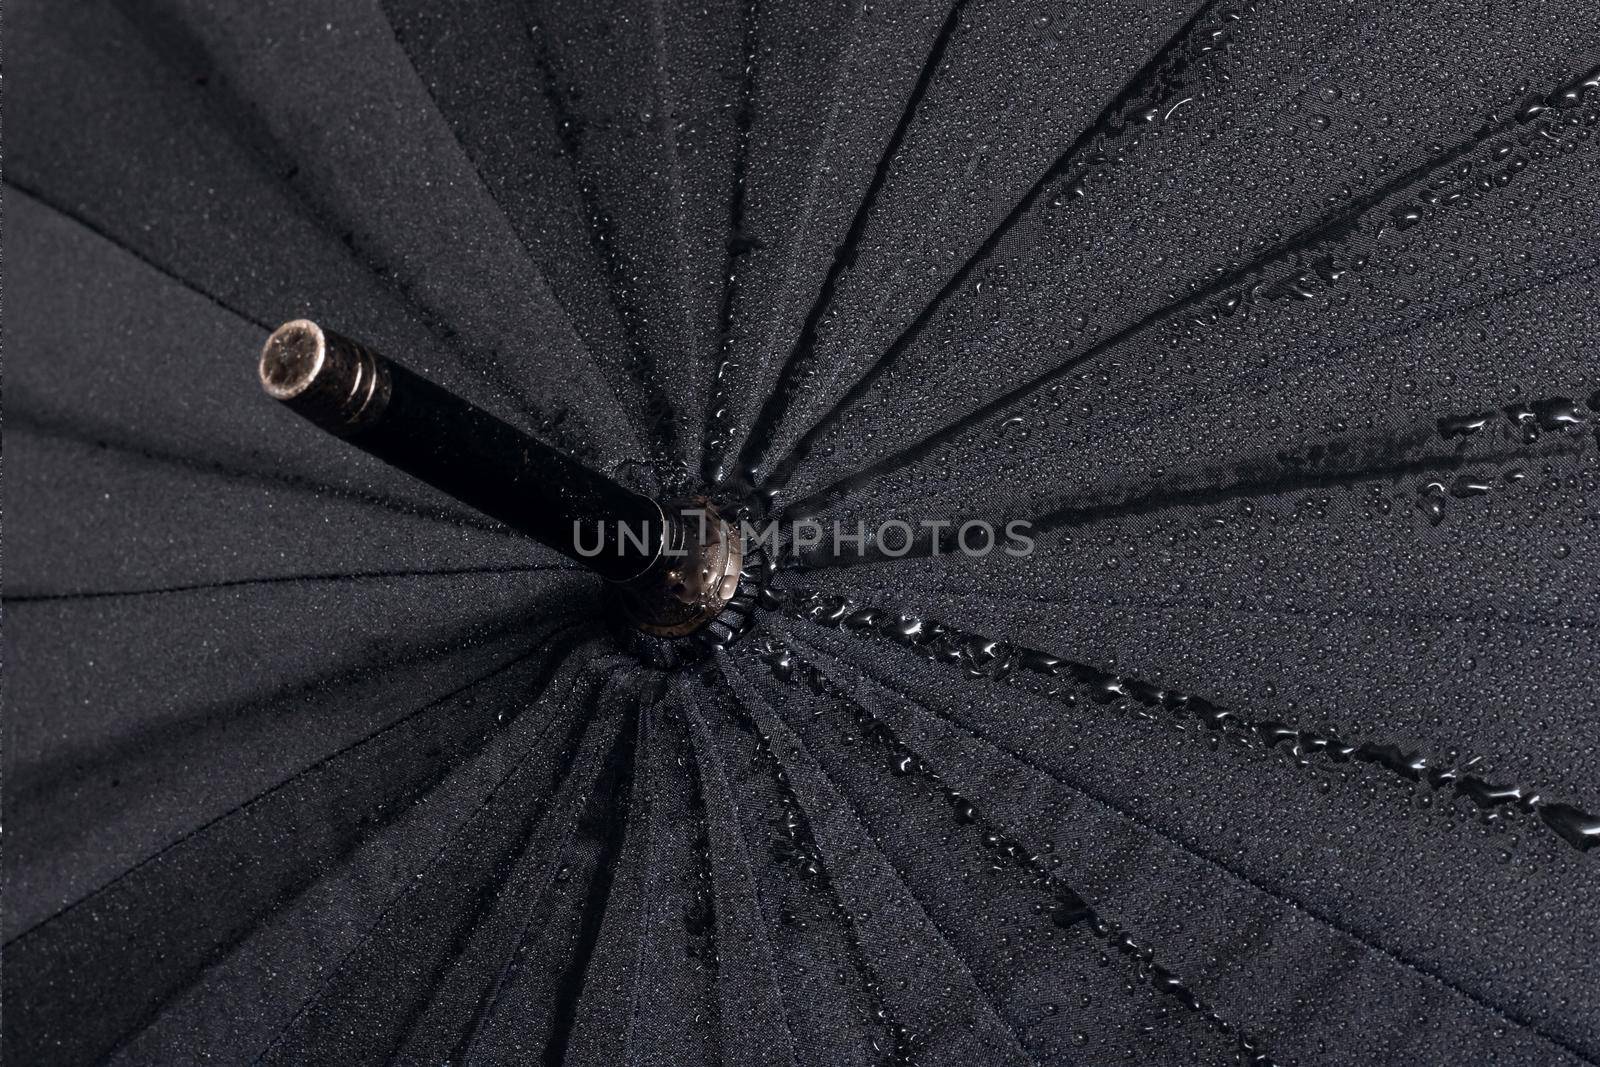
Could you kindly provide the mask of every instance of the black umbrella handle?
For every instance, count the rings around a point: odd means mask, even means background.
[[[319,426],[616,582],[640,579],[663,557],[663,545],[673,540],[663,508],[653,500],[628,489],[361,344],[303,319],[281,325],[266,341],[260,360],[260,379],[267,393]]]

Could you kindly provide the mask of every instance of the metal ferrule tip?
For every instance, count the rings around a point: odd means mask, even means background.
[[[319,426],[342,437],[355,434],[380,418],[389,400],[392,384],[386,361],[358,343],[327,330],[304,318],[282,324],[270,336],[263,347],[259,367],[260,382],[267,393]]]

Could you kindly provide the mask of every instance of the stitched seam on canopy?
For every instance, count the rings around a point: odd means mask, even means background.
[[[809,819],[792,786],[784,780],[782,763],[773,751],[761,763],[770,774],[780,798],[785,795],[793,800],[805,827],[806,834],[817,852],[816,862],[822,873],[821,890],[837,907],[829,913],[841,930],[844,954],[858,974],[873,988],[882,987],[882,977],[873,966],[862,947],[854,916],[844,905],[831,871],[811,828]],[[868,1029],[880,1029],[891,1035],[898,1029],[905,1033],[898,1019],[880,993],[864,990],[869,1004],[875,1000],[883,1018],[874,1020],[868,1015]],[[742,728],[738,718],[741,713],[750,720],[751,731],[759,736],[759,725],[747,703],[741,697],[729,679],[729,692],[733,709],[728,712],[736,729]],[[791,878],[807,887],[812,885],[790,871],[784,871]],[[727,661],[718,659],[719,669],[727,676]]]
[[[826,782],[850,807],[863,830],[862,846],[883,861],[883,867],[900,886],[961,971],[971,982],[991,1016],[1013,1042],[1017,1051],[1031,1063],[1038,1064],[1042,1062],[1027,1046],[984,983],[977,977],[970,964],[937,921],[928,911],[922,899],[877,846],[872,824],[853,796],[837,782],[819,757],[810,754],[809,747],[788,722],[786,717],[774,707],[772,713],[788,730],[795,745]]]
[[[340,757],[363,746],[390,731],[400,728],[412,719],[466,692],[499,676],[537,655],[549,641],[560,633],[577,628],[584,623],[580,621],[552,629],[532,650],[514,657],[490,671],[439,697],[292,774],[272,787],[242,802],[202,824],[132,866],[115,878],[15,935],[6,944],[13,944],[73,910],[157,860],[173,849],[298,781],[306,775],[322,769]]]
[[[656,847],[660,820],[654,776],[651,772],[656,753],[658,731],[656,717],[648,713],[659,707],[665,694],[658,692],[655,701],[641,705],[637,734],[635,764],[643,773],[636,771],[633,804],[641,803],[645,810],[641,820],[644,836],[640,853],[640,862],[634,878],[637,909],[632,981],[628,996],[626,1038],[620,1049],[625,1056],[630,1055],[635,1043],[640,1012],[640,1002],[646,947],[649,942],[657,894],[646,891],[645,887],[651,884],[650,874],[656,867],[658,853]],[[637,822],[630,818],[630,830]]]
[[[762,918],[760,892],[755,878],[748,846],[743,834],[744,820],[738,800],[724,767],[724,760],[711,735],[709,725],[696,707],[694,717],[696,754],[717,774],[731,819],[729,847],[730,858],[742,871],[752,910],[758,920]],[[755,951],[760,957],[770,992],[786,1037],[787,1061],[794,1063],[793,1051],[797,1043],[771,952],[771,942],[763,930],[756,930],[760,948]],[[719,671],[723,671],[727,650],[719,647],[717,660]],[[737,699],[729,692],[726,699]]]
[[[1015,680],[1023,677],[1040,680],[1064,676],[1102,703],[1130,702],[1193,718],[1212,736],[1271,748],[1285,743],[1300,756],[1373,765],[1393,780],[1428,784],[1437,792],[1448,790],[1485,810],[1511,804],[1569,845],[1583,852],[1593,846],[1592,832],[1562,825],[1568,815],[1581,821],[1593,818],[1564,802],[1549,800],[1538,790],[1517,786],[1502,786],[1479,778],[1475,760],[1432,767],[1420,751],[1407,752],[1394,743],[1380,745],[1367,741],[1348,742],[1334,728],[1306,729],[1296,724],[1251,717],[1218,705],[1200,695],[1161,687],[1136,676],[1118,674],[928,619],[915,619],[912,631],[927,641],[942,641],[977,677],[1038,695],[1036,690]],[[871,617],[856,623],[842,618],[852,604],[845,596],[820,597],[802,593],[800,597],[830,604],[828,621],[802,607],[797,615],[822,627],[870,632],[898,624],[878,608],[865,609]],[[973,650],[975,642],[988,648],[981,656]],[[1003,645],[1007,655],[994,654]]]
[[[538,572],[580,573],[580,569],[570,564],[555,563],[482,567],[467,567],[430,570],[404,570],[271,576],[152,588],[51,593],[6,593],[3,598],[7,604],[20,604],[151,596],[222,590],[264,585],[380,581],[396,579],[495,575]]]
[[[1061,777],[1060,773],[1036,763],[1032,759],[1012,750],[962,722],[908,696],[896,694],[989,747],[1158,836],[1188,854],[1234,879],[1305,914],[1310,918],[1354,940],[1394,962],[1489,1011],[1499,1018],[1553,1044],[1585,1063],[1600,1064],[1598,1060],[1559,1036],[1548,1033],[1536,1024],[1518,1017],[1491,1001],[1370,938],[1359,931],[1302,902],[1285,890],[1276,888],[1228,865],[1146,819],[1129,811],[1090,788]],[[869,668],[857,668],[873,675],[875,688],[884,689],[884,680]]]
[[[927,773],[937,782],[940,777],[921,755],[901,738],[887,723],[850,697],[847,692],[813,663],[805,663],[806,670],[822,680],[822,686],[829,690],[828,695],[843,703],[847,703],[873,720],[889,729],[895,740],[905,752],[911,753],[927,766]],[[1190,990],[1188,995],[1194,999],[1184,1005],[1192,1015],[1201,1017],[1216,1016],[1215,1009]],[[1074,898],[1086,907],[1088,918],[1094,921],[1104,920],[1087,900],[1082,897],[1072,888]],[[1248,1034],[1233,1025],[1229,1031],[1239,1046],[1238,1051],[1243,1052]],[[990,816],[984,816],[987,826],[997,831],[1003,831],[1005,836],[1015,838],[1011,831]],[[798,679],[789,680],[789,685],[799,685]],[[796,642],[805,647],[811,647],[803,642]],[[1145,962],[1154,962],[1146,956]]]
[[[1221,0],[1203,0],[1167,41],[1143,63],[1105,105],[1092,122],[1041,173],[942,286],[936,294],[835,402],[802,433],[773,467],[774,488],[785,486],[804,455],[849,406],[853,405],[898,358],[934,318],[947,299],[965,284],[972,271],[992,255],[1014,225],[1027,215],[1049,185],[1061,178],[1091,145],[1104,138],[1109,124],[1137,98],[1137,93],[1148,82],[1157,78],[1170,57],[1183,53],[1192,34]]]
[[[5,173],[0,181],[55,214],[75,223],[90,233],[130,256],[144,266],[229,314],[266,332],[271,332],[271,327],[151,258],[86,218],[49,198],[40,190],[19,180],[14,173]]]
[[[324,999],[347,964],[366,948],[379,927],[395,907],[411,894],[422,879],[414,877],[388,899],[376,919],[338,960],[326,968],[325,976],[252,1062],[258,1064],[265,1062],[304,1015]],[[535,745],[530,745],[511,768],[501,777],[483,799],[457,821],[457,826],[463,826],[480,816],[507,783],[526,766],[534,756]],[[419,874],[425,875],[433,870],[459,839],[452,835],[446,837],[442,844],[419,870]],[[574,767],[559,773],[553,796],[567,783]],[[588,738],[587,728],[583,737]]]
[[[571,312],[544,274],[542,266],[485,177],[477,160],[461,141],[453,125],[405,47],[383,3],[379,2],[375,6],[394,40],[396,48],[404,58],[418,85],[475,175],[485,196],[500,214],[509,232],[522,250],[527,262],[555,308],[561,312],[574,339],[591,358],[595,358],[594,349],[578,329]],[[634,444],[642,451],[642,445],[637,435],[641,428],[629,403],[625,403],[608,375],[601,374],[601,378],[611,392],[611,397],[628,428],[635,436]]]
[[[1188,312],[1241,286],[1266,282],[1267,270],[1324,247],[1346,231],[1357,230],[1370,215],[1453,163],[1470,156],[1489,142],[1517,128],[1519,120],[1492,115],[1476,131],[1458,140],[1452,147],[1386,179],[1337,210],[1329,211],[1235,268],[1158,307],[1104,339],[1094,343],[1034,376],[873,462],[859,472],[837,479],[786,506],[784,514],[803,514],[846,498],[915,462],[922,455],[953,440],[1014,406],[1065,374]],[[870,387],[871,377],[861,379]]]
[[[839,283],[847,267],[853,263],[893,163],[898,155],[957,30],[967,0],[954,0],[937,30],[910,91],[842,237],[835,248],[817,292],[788,353],[780,365],[771,390],[754,419],[739,453],[739,466],[753,466],[765,459],[772,437],[792,406],[792,401],[801,384],[798,378],[801,368],[814,358],[818,327],[833,304]]]
[[[1438,326],[1474,312],[1590,274],[1600,267],[1600,261],[1590,261],[1539,279],[1530,285],[1500,290],[1491,296],[1452,308],[1441,314],[1428,315],[1399,329],[1377,333],[1361,342],[1332,349],[1326,355],[1326,361],[1332,363],[1350,353],[1400,340],[1424,329]],[[1084,520],[1064,525],[1073,527],[1094,526],[1101,522],[1118,520],[1129,503],[1124,500],[1092,505],[1084,509]],[[1182,403],[1149,413],[1151,419],[1177,419],[1196,410],[1199,404]],[[1033,518],[1039,523],[1053,511],[1070,509],[1070,499],[1055,503],[1039,501],[1040,510]],[[824,560],[816,564],[806,565],[791,563],[779,569],[791,572],[839,567],[836,561]],[[1346,480],[1356,481],[1366,477],[1376,480],[1387,479],[1390,475],[1385,472],[1349,472]],[[1440,460],[1457,459],[1466,464],[1491,461],[1491,457],[1461,456],[1440,457]],[[851,564],[855,566],[889,564],[899,560],[890,558],[870,558]],[[1175,487],[1163,487],[1153,496],[1179,492]],[[1303,487],[1293,486],[1281,492],[1303,492]],[[1272,488],[1268,486],[1258,495],[1272,495]],[[921,559],[920,554],[899,559]]]
[[[479,1007],[474,1017],[471,1030],[458,1043],[459,1063],[469,1064],[488,1022],[495,1014],[508,979],[518,964],[518,958],[526,943],[536,909],[530,908],[499,968],[493,983],[479,994]],[[612,669],[599,683],[590,704],[597,703],[614,676],[628,664],[613,664]],[[563,854],[572,845],[570,832],[564,839],[560,850]],[[548,890],[550,882],[548,878],[540,889],[539,898]],[[603,771],[604,754],[600,758],[600,770]]]

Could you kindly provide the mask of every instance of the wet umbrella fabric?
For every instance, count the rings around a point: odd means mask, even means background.
[[[128,1],[7,7],[6,426],[5,1052],[17,1062],[1207,1063],[1600,1062],[1597,653],[1596,72],[1600,14],[1579,6],[1111,4],[1091,14],[1038,4],[214,4]],[[694,488],[706,474],[792,521],[952,523],[940,539],[780,560],[753,633],[691,671],[656,672],[619,647],[597,611],[597,578],[275,409],[249,375],[266,327],[309,312],[645,493]],[[1034,553],[968,555],[954,539],[967,519],[1033,521]]]

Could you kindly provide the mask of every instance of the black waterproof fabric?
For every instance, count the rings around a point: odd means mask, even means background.
[[[1600,1064],[1600,7],[1547,3],[874,1],[14,0],[5,6],[4,1052],[8,1062],[628,1064]],[[643,492],[702,491],[785,522],[951,524],[943,538],[783,553],[749,635],[685,670],[648,668],[607,629],[596,577],[303,423],[260,395],[253,359],[269,327],[304,313],[360,339]],[[1032,554],[969,554],[951,539],[964,521],[1031,522]]]

